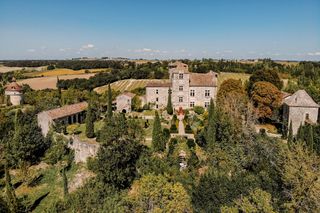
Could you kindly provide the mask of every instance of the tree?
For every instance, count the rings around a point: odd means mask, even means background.
[[[252,90],[250,94],[251,99],[255,108],[255,111],[258,117],[262,119],[272,119],[273,116],[276,110],[280,107],[282,100],[282,96],[280,90],[272,84],[268,82],[258,82],[253,85],[253,86]]]
[[[283,82],[281,81],[279,76],[276,70],[271,69],[268,69],[264,70],[260,70],[256,71],[250,76],[249,80],[248,91],[251,92],[255,83],[263,81],[266,82],[268,82],[276,86],[279,90],[282,88],[283,84]]]
[[[86,136],[89,138],[93,138],[95,136],[94,131],[94,119],[92,109],[91,103],[90,102],[87,109],[86,118]]]
[[[129,187],[131,183],[134,179],[137,173],[136,168],[136,163],[139,158],[141,151],[142,146],[138,143],[141,142],[129,133],[136,130],[131,129],[123,115],[117,115],[112,117],[111,121],[107,120],[104,129],[103,127],[104,134],[101,135],[101,145],[97,155],[98,172],[98,176],[104,183],[109,184],[118,189],[123,189]]]
[[[209,110],[208,119],[208,123],[206,131],[206,142],[208,147],[212,147],[214,144],[216,140],[216,117],[214,104],[212,99],[211,98],[208,112]]]
[[[184,188],[181,183],[170,182],[167,178],[161,175],[157,175],[149,174],[134,182],[131,190],[128,195],[129,201],[132,205],[132,212],[192,212],[191,200],[187,192]]]
[[[220,103],[222,107],[226,101],[224,100],[231,98],[229,97],[235,98],[239,98],[243,101],[245,101],[246,97],[246,94],[244,89],[242,85],[242,81],[241,80],[229,79],[224,81],[223,81],[218,91],[217,96],[217,102],[219,105]]]
[[[132,98],[131,105],[132,110],[137,111],[141,111],[141,107],[142,103],[141,98],[140,100],[139,96],[136,95]]]
[[[300,125],[297,131],[296,138],[297,141],[304,141],[305,137],[304,131],[304,127],[301,122]]]
[[[172,92],[171,88],[169,88],[168,93],[168,100],[166,109],[168,114],[171,115],[173,114],[173,109],[171,97]]]
[[[156,110],[155,115],[154,124],[153,124],[152,141],[153,149],[156,151],[164,151],[165,147],[164,139],[162,131],[161,124],[158,112]]]
[[[308,132],[307,134],[306,143],[311,152],[315,151],[314,150],[314,139],[313,130],[313,126],[309,124],[307,127]]]
[[[108,84],[108,98],[107,113],[107,117],[110,119],[112,116],[112,93],[110,84]]]
[[[19,205],[18,202],[13,186],[11,182],[11,178],[8,167],[7,163],[6,161],[5,168],[5,176],[6,194],[7,200],[9,207],[10,211],[13,212],[18,212]]]

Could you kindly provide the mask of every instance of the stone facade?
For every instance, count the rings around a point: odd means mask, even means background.
[[[209,105],[211,97],[215,101],[217,90],[217,80],[218,74],[211,71],[205,74],[195,73],[189,73],[187,65],[180,62],[177,62],[169,64],[169,81],[164,83],[149,83],[146,87],[146,98],[147,102],[152,104],[153,108],[158,109],[162,109],[166,107],[168,99],[168,92],[171,88],[172,96],[172,103],[174,108],[178,109],[181,107],[185,109],[190,108],[194,106],[201,106],[206,107]]]
[[[131,108],[132,100],[135,95],[135,94],[128,92],[126,92],[121,94],[116,97],[116,110],[119,112],[131,112],[132,109]]]
[[[283,120],[287,123],[288,129],[291,121],[292,123],[292,129],[293,135],[296,135],[299,127],[301,126],[299,125],[304,125],[307,123],[314,124],[318,122],[318,117],[319,105],[313,101],[313,99],[303,90],[298,90],[297,92],[292,95],[285,98],[284,97],[283,104]]]
[[[75,155],[74,158],[76,163],[82,162],[86,162],[89,157],[93,158],[96,157],[98,151],[100,146],[97,142],[93,142],[89,143],[82,141],[76,136],[72,136],[70,143],[68,145],[69,148],[73,150],[74,150]]]

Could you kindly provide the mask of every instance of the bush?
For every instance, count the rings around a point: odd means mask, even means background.
[[[187,123],[185,130],[186,133],[189,134],[193,134],[193,132],[190,125],[188,124]]]
[[[164,128],[163,131],[163,135],[166,140],[168,140],[170,137],[170,130],[168,128]]]
[[[174,150],[174,148],[177,143],[178,142],[176,138],[172,138],[169,143],[169,147],[168,154],[169,155],[173,154]]]
[[[49,65],[47,68],[47,70],[54,70],[55,68],[55,66],[53,65]]]
[[[173,123],[170,128],[170,133],[178,133],[178,130],[175,124],[176,123]]]
[[[190,149],[194,148],[196,144],[195,143],[194,139],[189,138],[188,140],[187,138],[187,144],[189,148]]]
[[[193,110],[195,110],[193,111],[199,115],[202,115],[205,111],[204,107],[200,106],[194,106]]]

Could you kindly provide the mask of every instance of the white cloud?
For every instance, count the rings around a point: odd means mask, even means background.
[[[156,50],[148,48],[147,48],[143,48],[141,49],[137,49],[132,52],[141,53],[164,53],[167,51],[162,51],[155,49]],[[130,48],[128,51],[131,52]]]
[[[312,56],[320,56],[320,52],[311,52],[307,53],[307,55]]]
[[[224,53],[232,53],[234,51],[230,50],[224,50]]]
[[[26,51],[31,52],[35,52],[37,50],[33,49],[29,49]]]
[[[65,52],[71,50],[71,48],[60,48],[59,51],[61,52]]]
[[[95,47],[93,44],[87,44],[85,45],[84,45],[80,48],[85,49],[91,49]]]

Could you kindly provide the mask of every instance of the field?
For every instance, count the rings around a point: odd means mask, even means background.
[[[0,73],[4,73],[12,71],[24,70],[28,71],[27,70],[33,71],[32,70],[40,71],[46,68],[44,67],[33,67],[35,68],[31,67],[8,67],[1,65],[0,66]]]
[[[222,82],[228,79],[234,79],[238,80],[240,79],[244,85],[245,81],[249,80],[250,74],[240,73],[234,73],[222,72],[219,74],[218,81],[218,86],[220,86]]]
[[[88,73],[95,73],[104,71],[108,71],[111,69],[86,69],[76,70],[61,68],[57,68],[59,69],[41,71],[35,72],[31,72],[23,74],[28,77],[47,77],[52,76],[69,75],[76,75]]]
[[[126,80],[122,80],[112,83],[111,86],[112,89],[115,90],[122,92],[126,91],[130,91],[137,88],[142,87],[144,87],[148,84],[146,83],[155,82],[164,82],[167,80],[149,79],[143,79],[139,80],[135,79],[128,79]],[[108,86],[107,85],[99,87],[98,87],[93,90],[100,94],[104,93],[108,88]]]
[[[28,79],[20,80],[17,82],[22,85],[23,84],[28,84],[32,89],[37,90],[48,89],[46,88],[52,89],[56,89],[57,77],[58,76],[51,76],[47,77],[32,78]],[[68,79],[83,78],[88,79],[96,74],[91,73],[90,74],[86,74],[70,75],[65,75],[59,76],[60,81],[61,79],[65,80]]]

